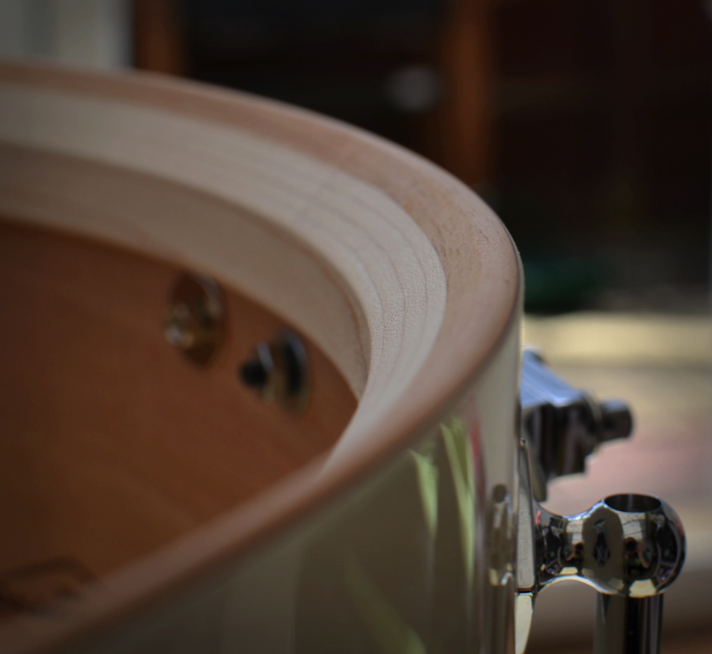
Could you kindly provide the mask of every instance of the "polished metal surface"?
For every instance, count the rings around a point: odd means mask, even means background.
[[[164,321],[164,335],[168,343],[177,349],[192,363],[199,366],[206,366],[215,361],[224,340],[225,328],[225,309],[222,291],[214,280],[206,276],[185,273],[178,278],[171,291],[168,308]]]
[[[684,534],[679,520],[671,508],[656,498],[642,495],[615,495],[597,503],[590,509],[574,516],[558,516],[541,507],[536,508],[535,529],[537,548],[537,582],[539,587],[568,578],[576,578],[596,588],[599,592],[630,597],[648,597],[664,590],[678,575],[684,560]]]
[[[596,619],[596,628],[594,642],[594,654],[656,654],[660,651],[663,601],[664,595],[660,594],[649,597],[639,598],[624,597],[613,595],[599,594],[597,598]]]
[[[680,573],[685,558],[685,538],[681,522],[670,506],[652,496],[629,494],[612,495],[597,503],[590,509],[574,516],[561,516],[548,511],[529,495],[529,443],[522,438],[520,453],[520,499],[518,550],[517,652],[523,651],[528,631],[527,612],[530,620],[536,594],[550,584],[573,579],[594,587],[600,594],[595,648],[597,653],[622,654],[652,654],[658,651],[662,601],[653,600],[669,586]]]
[[[522,360],[522,380],[520,392],[522,415],[522,429],[529,441],[532,459],[532,488],[536,499],[542,501],[546,499],[546,483],[556,477],[585,471],[585,458],[594,452],[600,443],[629,436],[633,428],[633,421],[630,409],[624,402],[613,400],[598,403],[590,393],[573,387],[551,371],[536,351],[526,348]]]

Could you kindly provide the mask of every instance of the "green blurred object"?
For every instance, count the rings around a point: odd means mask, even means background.
[[[547,314],[565,312],[583,308],[594,292],[602,287],[603,268],[601,264],[595,257],[574,257],[540,253],[530,255],[522,254],[525,277],[525,310],[530,313],[543,313]]]

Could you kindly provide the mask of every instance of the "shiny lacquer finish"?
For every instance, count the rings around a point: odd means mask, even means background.
[[[72,651],[306,652],[351,650],[370,652],[510,652],[514,649],[515,549],[518,508],[518,397],[521,272],[516,251],[498,219],[469,189],[427,162],[362,132],[307,113],[232,93],[153,77],[96,75],[15,64],[0,67],[0,214],[41,229],[63,231],[169,263],[184,274],[255,303],[326,356],[358,402],[353,416],[332,448],[310,457],[287,475],[172,540],[134,557],[41,612],[25,611],[0,622],[0,650],[9,652]],[[180,326],[186,312],[170,313],[172,279],[155,311],[156,326],[147,343],[197,375],[195,364],[164,337],[167,309],[171,326]],[[211,353],[201,379],[237,377],[239,366]],[[220,318],[207,331],[220,347],[230,347],[230,329],[241,330],[239,315],[228,313],[225,333]],[[234,427],[244,448],[261,433]],[[94,277],[97,307],[107,307],[100,278]],[[245,355],[277,333],[256,334]],[[95,361],[103,362],[111,348],[96,341]],[[103,312],[121,328],[121,312]],[[192,385],[175,374],[186,398]],[[282,420],[300,420],[301,412],[279,414]],[[118,434],[129,425],[121,419],[112,423]],[[282,406],[264,404],[265,418]],[[243,387],[255,403],[265,399]],[[310,385],[322,383],[310,369]],[[230,417],[219,429],[231,433]],[[200,436],[186,446],[200,449]],[[95,470],[90,456],[83,469]]]
[[[492,400],[492,395],[503,390],[507,369],[516,370],[517,333],[513,331],[503,349],[447,418],[416,436],[412,446],[323,508],[248,557],[223,565],[137,616],[86,641],[78,651],[146,652],[181,651],[320,652],[348,651],[379,652],[459,652],[484,648],[486,652],[512,652],[513,631],[515,504],[511,489],[516,482],[501,450],[502,441],[516,441],[512,408]]]

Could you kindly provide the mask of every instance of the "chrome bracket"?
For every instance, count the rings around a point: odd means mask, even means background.
[[[609,496],[578,515],[560,517],[539,505],[546,497],[546,481],[560,475],[583,471],[585,458],[601,442],[629,435],[633,424],[628,408],[621,402],[597,404],[588,393],[574,389],[550,371],[536,354],[526,351],[524,357],[522,388],[522,419],[523,435],[520,442],[517,555],[517,592],[515,609],[516,653],[521,654],[526,646],[536,597],[543,588],[560,581],[577,580],[595,588],[598,592],[594,654],[659,654],[662,617],[662,594],[680,573],[685,557],[685,539],[682,524],[672,508],[657,498],[645,495],[625,494]]]
[[[520,447],[520,506],[518,532],[516,623],[516,651],[522,653],[526,645],[535,598],[543,588],[560,581],[577,580],[598,590],[594,654],[657,654],[660,650],[660,631],[662,623],[662,594],[681,572],[685,556],[685,538],[682,524],[672,508],[657,498],[645,495],[625,494],[609,496],[582,513],[571,516],[559,516],[543,508],[531,495],[528,444],[523,438]]]
[[[594,452],[600,443],[630,436],[633,428],[632,413],[626,403],[616,400],[610,400],[599,403],[586,391],[575,388],[559,377],[546,365],[539,354],[530,348],[523,352],[520,395],[522,431],[529,441],[532,458],[532,481],[534,496],[539,501],[546,500],[546,483],[557,477],[584,472],[586,457]]]

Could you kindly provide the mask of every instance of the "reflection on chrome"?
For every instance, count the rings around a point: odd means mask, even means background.
[[[590,509],[574,516],[560,516],[543,509],[530,495],[528,449],[527,441],[521,443],[520,478],[520,508],[518,574],[519,595],[517,616],[521,623],[517,628],[518,636],[517,650],[522,652],[526,641],[525,625],[527,608],[530,616],[536,594],[547,585],[569,579],[581,581],[595,588],[603,597],[599,598],[599,610],[595,652],[656,652],[657,648],[662,601],[653,599],[665,590],[680,573],[685,558],[685,539],[681,522],[670,506],[651,496],[627,494],[610,496],[599,502]]]

